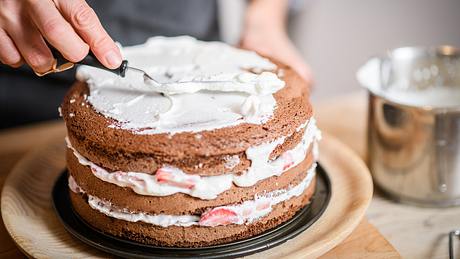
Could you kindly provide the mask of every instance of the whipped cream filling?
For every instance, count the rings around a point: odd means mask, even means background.
[[[276,104],[273,94],[284,87],[284,82],[273,72],[276,68],[275,64],[253,52],[235,48],[220,42],[204,42],[185,36],[172,38],[158,37],[150,38],[145,44],[122,48],[123,57],[128,60],[130,66],[142,69],[157,81],[145,80],[141,73],[128,72],[124,78],[104,70],[86,66],[79,66],[76,77],[89,85],[90,93],[87,99],[98,112],[117,121],[112,127],[127,129],[139,134],[175,133],[184,131],[193,132],[216,129],[245,123],[262,124],[272,117]]]
[[[88,202],[90,207],[110,217],[132,222],[143,222],[164,227],[173,226],[181,226],[186,227],[194,225],[212,227],[220,225],[237,224],[249,224],[264,216],[268,215],[272,210],[273,206],[277,204],[295,197],[299,196],[307,189],[315,175],[316,163],[308,170],[306,177],[297,185],[288,188],[255,195],[254,200],[249,200],[239,204],[212,208],[200,216],[194,215],[172,215],[160,214],[154,215],[141,212],[131,212],[125,208],[121,209],[114,206],[110,202],[88,194]],[[69,178],[69,188],[76,193],[85,193],[85,191],[78,186],[71,175]]]
[[[122,187],[126,187],[131,189],[138,194],[152,196],[165,196],[177,193],[182,193],[202,199],[214,199],[221,193],[231,188],[233,184],[244,187],[252,186],[261,180],[274,176],[278,176],[289,169],[297,165],[305,159],[309,146],[313,143],[313,149],[315,149],[315,144],[321,137],[320,132],[316,126],[315,118],[311,118],[304,128],[298,128],[297,131],[304,130],[304,134],[301,141],[292,149],[285,152],[274,160],[270,160],[269,156],[278,145],[283,143],[286,137],[281,137],[274,141],[249,148],[246,152],[247,158],[251,160],[251,165],[248,170],[240,175],[232,174],[227,174],[215,176],[203,176],[187,174],[178,168],[170,166],[164,166],[157,171],[155,175],[139,172],[121,172],[123,171],[110,172],[85,158],[72,146],[68,138],[66,138],[67,145],[73,152],[79,163],[85,166],[89,166],[94,175],[101,180]],[[225,164],[227,166],[235,167],[239,161],[239,157],[229,156]],[[314,157],[318,153],[314,151]]]

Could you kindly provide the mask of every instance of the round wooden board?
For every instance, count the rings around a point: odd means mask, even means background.
[[[7,230],[17,244],[28,256],[36,258],[74,258],[107,257],[108,255],[84,244],[67,233],[55,214],[51,201],[51,192],[54,182],[65,167],[64,149],[65,151],[64,136],[57,136],[54,140],[43,146],[27,154],[12,170],[5,183],[1,198],[1,212]],[[363,217],[372,197],[373,187],[369,171],[361,159],[341,142],[325,133],[320,145],[320,162],[331,179],[332,193],[329,205],[320,219],[304,232],[295,238],[281,245],[249,257],[278,258],[284,257],[295,258],[314,258],[323,254],[344,240],[355,228]]]

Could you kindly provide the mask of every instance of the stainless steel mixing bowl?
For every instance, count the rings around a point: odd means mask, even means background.
[[[384,56],[372,59],[362,67],[358,73],[358,81],[369,90],[368,147],[370,169],[377,186],[393,198],[399,201],[425,206],[445,206],[460,205],[460,51],[454,47],[443,46],[435,48],[407,47],[391,50]]]

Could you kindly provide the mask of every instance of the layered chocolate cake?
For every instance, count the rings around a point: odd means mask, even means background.
[[[62,114],[67,126],[67,165],[69,173],[69,189],[74,210],[89,224],[95,228],[115,236],[152,245],[182,247],[198,247],[225,243],[250,237],[271,229],[288,220],[309,203],[315,189],[315,172],[317,153],[317,142],[320,137],[308,98],[308,86],[291,68],[248,51],[239,49],[217,42],[202,42],[189,37],[154,37],[141,45],[123,48],[122,53],[132,66],[146,70],[155,81],[150,80],[137,73],[129,73],[123,78],[96,68],[81,66],[77,72],[77,81],[69,91],[62,104]]]

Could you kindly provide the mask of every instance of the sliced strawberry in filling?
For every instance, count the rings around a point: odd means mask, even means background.
[[[270,207],[270,201],[266,201],[262,202],[258,204],[257,203],[256,210],[261,211],[266,209]]]
[[[238,221],[238,217],[237,213],[230,209],[226,208],[215,208],[203,214],[199,222],[199,225],[212,227],[220,225],[227,225],[233,223],[237,223]]]
[[[246,217],[252,214],[253,212],[253,208],[245,208],[242,213],[243,216]]]
[[[164,168],[159,168],[161,169],[158,169],[155,175],[157,182],[160,183],[166,184],[177,187],[182,188],[192,189],[195,185],[195,182],[191,179],[177,179],[177,178],[174,174],[174,173]]]
[[[292,154],[289,152],[287,152],[283,154],[282,157],[284,161],[283,170],[285,170],[289,168],[294,165],[294,160]]]

